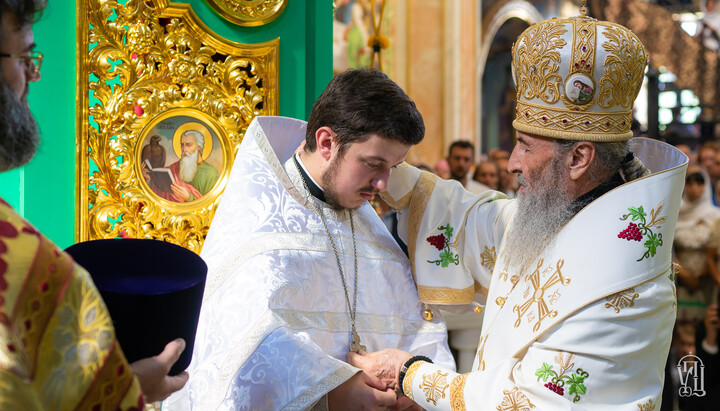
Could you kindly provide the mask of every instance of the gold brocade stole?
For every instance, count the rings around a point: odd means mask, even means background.
[[[0,326],[6,327],[7,342],[0,348],[0,353],[12,364],[9,368],[23,379],[32,380],[36,373],[36,364],[41,342],[47,327],[65,293],[73,272],[73,260],[60,250],[25,221],[7,205],[3,204],[0,207],[0,245],[2,264],[0,271],[4,290],[0,291]]]
[[[102,299],[87,273],[73,262],[72,258],[36,230],[0,198],[0,408],[4,409],[13,406],[23,407],[39,403],[47,408],[78,409],[142,409],[143,401],[139,386],[115,338],[111,320]],[[80,351],[97,355],[85,359]],[[68,352],[76,353],[71,357],[67,357]]]

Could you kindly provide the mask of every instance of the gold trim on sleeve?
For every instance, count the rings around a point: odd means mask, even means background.
[[[464,390],[466,381],[469,374],[463,374],[453,379],[451,384],[450,391],[450,403],[452,411],[465,411],[466,409],[465,401],[464,396]]]
[[[421,300],[422,301],[429,304],[465,304],[473,301],[476,287],[476,285],[474,284],[464,289],[459,289],[443,287],[436,287],[418,286],[418,293]]]
[[[412,383],[414,379],[416,373],[419,367],[426,362],[422,361],[417,361],[411,365],[408,369],[404,378],[403,382],[403,386],[402,388],[405,395],[411,400],[413,400]]]
[[[479,294],[485,297],[487,297],[489,292],[488,288],[485,287],[476,280],[475,282],[474,280],[474,290],[475,294]]]
[[[406,208],[409,204],[414,191],[411,190],[401,198],[395,201],[387,192],[380,194],[383,199],[392,209],[399,210]]]
[[[420,225],[428,203],[435,186],[438,177],[432,173],[426,172],[422,172],[415,186],[410,202],[410,208],[408,218],[408,227],[407,231],[408,237],[408,255],[414,279],[416,274],[415,254]],[[421,296],[421,301],[428,303],[424,300]]]

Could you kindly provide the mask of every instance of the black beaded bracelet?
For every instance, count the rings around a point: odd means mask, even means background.
[[[410,366],[416,362],[420,361],[424,361],[432,364],[433,362],[428,356],[417,355],[412,357],[403,364],[398,375],[398,386],[399,392],[403,393],[403,382],[406,374]]]

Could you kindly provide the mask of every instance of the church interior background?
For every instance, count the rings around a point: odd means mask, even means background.
[[[373,66],[382,70],[400,85],[417,104],[426,123],[426,139],[409,153],[408,162],[433,164],[445,156],[448,145],[461,138],[475,143],[477,160],[494,147],[512,150],[515,89],[510,75],[511,46],[520,33],[535,22],[555,16],[566,17],[579,14],[580,0],[135,0],[52,0],[34,30],[37,49],[45,54],[41,81],[31,85],[28,98],[42,130],[42,143],[36,158],[24,168],[0,174],[1,196],[62,248],[83,240],[123,236],[153,238],[175,242],[199,252],[237,148],[250,121],[257,115],[282,115],[306,120],[314,102],[334,74],[349,67]],[[625,25],[638,35],[650,52],[650,66],[634,112],[643,135],[694,145],[720,137],[720,76],[718,39],[705,34],[703,19],[711,17],[705,0],[589,0],[589,15]],[[190,204],[179,204],[156,197],[140,179],[139,152],[153,127],[162,127],[167,118],[203,123],[213,137],[220,176],[212,191]],[[455,335],[455,349],[466,343],[474,351],[478,338]]]

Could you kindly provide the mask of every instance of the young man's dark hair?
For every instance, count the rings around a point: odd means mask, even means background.
[[[474,145],[468,141],[466,140],[457,140],[450,145],[448,151],[448,156],[450,155],[455,147],[460,147],[458,148],[466,149],[470,148],[473,152],[474,154]]]
[[[46,6],[48,0],[0,0],[0,21],[5,13],[13,13],[15,16],[15,21],[18,26],[22,26],[29,23],[31,24],[35,22],[39,19],[42,12]]]
[[[335,132],[340,155],[350,144],[366,141],[372,132],[390,140],[395,140],[407,145],[415,145],[423,139],[425,130],[423,119],[414,103],[401,88],[383,73],[376,70],[356,69],[346,71],[334,77],[314,105],[307,125],[305,151],[312,152],[316,150],[315,134],[319,128],[326,126]]]

